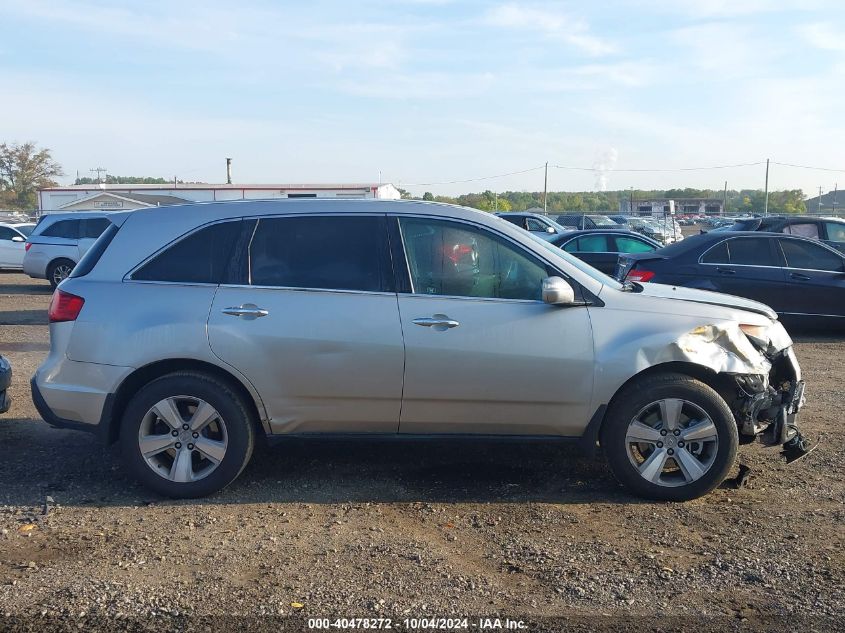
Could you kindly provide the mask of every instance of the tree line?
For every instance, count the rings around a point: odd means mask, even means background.
[[[685,188],[662,190],[624,190],[597,192],[548,192],[546,207],[549,214],[569,212],[596,213],[619,213],[620,202],[633,200],[635,206],[638,201],[665,198],[676,200],[676,212],[680,213],[680,201],[684,198],[710,198],[725,202],[725,191],[718,190]],[[506,191],[497,193],[488,190],[480,193],[470,193],[457,196],[437,196],[427,191],[420,199],[456,204],[487,211],[523,211],[534,208],[543,208],[543,192]],[[761,190],[727,190],[726,213],[763,213],[765,209],[765,193]],[[768,211],[772,214],[801,214],[807,211],[803,190],[769,191]],[[400,190],[405,198],[414,197],[408,192]]]

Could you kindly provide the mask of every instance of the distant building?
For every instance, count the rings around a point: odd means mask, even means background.
[[[169,184],[75,185],[45,188],[39,191],[39,208],[43,213],[102,210],[132,210],[142,208],[198,202],[258,199],[313,198],[340,198],[345,199],[368,198],[397,199],[401,197],[399,190],[392,184],[264,184],[250,185],[228,184],[213,185],[207,184]]]
[[[653,216],[672,215],[724,215],[724,205],[723,200],[716,198],[680,198],[676,199],[660,198],[644,200],[620,199],[618,213],[628,215]]]

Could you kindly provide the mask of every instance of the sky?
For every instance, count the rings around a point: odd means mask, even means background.
[[[840,0],[601,0],[590,2],[497,2],[433,0],[280,1],[148,0],[141,2],[97,2],[89,0],[0,0],[0,142],[33,141],[50,148],[66,172],[65,184],[99,166],[116,175],[160,176],[190,181],[225,182],[225,157],[232,157],[235,183],[391,182],[413,192],[451,195],[472,191],[541,190],[547,160],[550,190],[661,189],[676,187],[764,188],[765,164],[693,171],[624,171],[646,169],[676,170],[771,161],[826,168],[830,171],[770,165],[770,189],[802,188],[808,197],[845,183],[845,4]]]

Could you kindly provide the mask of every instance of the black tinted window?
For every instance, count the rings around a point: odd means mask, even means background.
[[[766,238],[738,238],[727,241],[727,246],[729,251],[731,264],[744,265],[775,266],[780,265],[775,259],[770,246],[770,239]]]
[[[11,240],[13,237],[18,236],[18,233],[7,227],[0,226],[0,240]]]
[[[705,253],[701,261],[704,263],[717,264],[725,264],[729,263],[729,254],[726,240],[713,247]]]
[[[81,220],[63,220],[55,223],[46,228],[41,234],[46,237],[52,237],[72,239],[78,239]]]
[[[91,218],[82,221],[82,229],[80,237],[89,238],[98,238],[109,225],[110,223],[108,219],[104,218]]]
[[[241,233],[242,222],[238,220],[210,225],[197,231],[178,241],[156,256],[131,276],[136,280],[196,283],[220,283],[225,281],[224,275],[231,258],[233,247]]]
[[[838,272],[843,270],[843,259],[834,253],[821,246],[812,243],[799,240],[780,240],[781,245],[788,267],[815,270],[833,271]]]
[[[273,218],[260,219],[249,247],[251,284],[267,286],[370,291],[392,291],[392,274],[386,240],[386,230],[383,216],[314,216],[308,217]]]

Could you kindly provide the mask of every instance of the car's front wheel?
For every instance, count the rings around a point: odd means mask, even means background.
[[[178,372],[158,378],[140,389],[127,406],[123,419],[120,438],[122,452],[131,471],[142,484],[164,496],[179,498],[196,498],[221,490],[239,475],[250,459],[255,441],[254,425],[245,402],[228,384],[206,374],[189,372]]]
[[[668,373],[644,377],[629,384],[615,397],[608,411],[602,431],[601,444],[612,472],[621,483],[639,495],[657,500],[686,501],[707,494],[723,481],[735,461],[738,443],[737,426],[729,407],[717,392],[703,382],[682,374]]]

